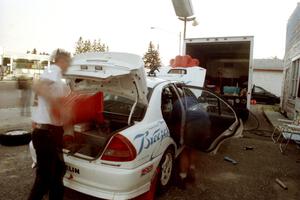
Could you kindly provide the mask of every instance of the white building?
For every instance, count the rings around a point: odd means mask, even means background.
[[[284,63],[284,84],[282,94],[283,98],[281,104],[282,111],[286,113],[289,118],[300,117],[299,112],[300,114],[300,88],[299,83],[300,85],[299,79],[300,57],[300,3],[298,3],[294,11],[288,20],[286,36],[286,43]]]
[[[259,86],[276,95],[277,96],[281,96],[282,85],[283,79],[283,60],[276,58],[272,58],[274,59],[254,59],[253,68],[253,84]]]
[[[5,75],[14,75],[12,76],[25,75],[31,77],[32,77],[41,73],[44,69],[46,67],[50,65],[50,57],[49,55],[45,55],[22,53],[10,52],[3,50],[0,53],[1,53],[0,58],[1,60],[0,65],[2,65],[5,70]]]

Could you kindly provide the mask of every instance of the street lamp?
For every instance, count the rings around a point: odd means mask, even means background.
[[[192,22],[192,26],[197,26],[198,24],[197,19],[196,21],[196,17],[178,17],[178,19],[184,22],[184,27],[183,36],[183,40],[187,39],[186,38],[186,26],[187,22],[193,21]]]
[[[195,26],[199,25],[198,24],[197,20],[196,22],[196,17],[192,16],[194,15],[193,8],[191,0],[172,0],[173,5],[175,12],[179,19],[179,20],[184,21],[184,27],[183,36],[183,40],[187,39],[186,38],[186,23],[192,21],[193,21],[192,25]]]
[[[178,17],[190,17],[194,15],[193,8],[191,0],[172,0],[173,5],[175,12]]]
[[[179,32],[179,34],[177,33],[166,30],[158,27],[150,27],[150,29],[154,30],[154,29],[163,31],[170,34],[176,34],[177,35],[178,34],[179,40],[179,55],[181,55],[181,44],[182,44],[181,40],[182,36],[181,37],[181,32]]]

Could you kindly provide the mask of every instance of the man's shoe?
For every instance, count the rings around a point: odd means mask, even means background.
[[[178,181],[177,185],[179,189],[184,190],[186,190],[186,184],[187,178],[179,178]]]
[[[188,179],[186,181],[190,183],[195,183],[196,179],[195,170],[190,170],[188,174],[186,179]]]

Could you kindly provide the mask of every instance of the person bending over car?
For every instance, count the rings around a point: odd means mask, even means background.
[[[33,84],[33,89],[38,96],[38,105],[36,110],[33,114],[32,119],[34,127],[32,134],[32,142],[35,149],[37,158],[36,175],[33,187],[27,200],[41,200],[45,194],[49,192],[49,200],[62,200],[64,191],[63,180],[63,176],[65,175],[66,169],[62,154],[63,130],[63,126],[64,124],[62,119],[67,116],[60,115],[60,119],[55,118],[49,111],[53,109],[60,110],[59,99],[67,94],[69,90],[66,84],[62,80],[62,75],[67,69],[69,67],[71,58],[69,53],[58,48],[53,54],[52,57],[54,64],[47,68],[41,76],[40,80]]]
[[[205,109],[198,100],[193,97],[189,96],[184,96],[180,99],[185,109],[185,118],[184,137],[183,135],[184,141],[184,148],[179,158],[179,176],[178,187],[182,189],[186,189],[186,183],[191,181],[191,183],[195,182],[196,167],[197,155],[197,150],[201,149],[201,148],[205,149],[207,139],[210,135],[211,126],[211,122],[208,114]],[[175,112],[173,117],[175,118],[182,113],[178,110],[180,110],[180,102],[176,101],[173,108]],[[193,109],[193,107],[197,107],[199,109]]]

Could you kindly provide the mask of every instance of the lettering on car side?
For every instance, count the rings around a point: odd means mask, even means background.
[[[78,174],[80,174],[80,170],[78,168],[72,167],[68,165],[66,165],[66,167],[67,171]]]
[[[149,131],[144,132],[146,133],[139,134],[135,136],[134,140],[140,140],[139,144],[140,144],[139,148],[138,149],[138,154],[140,154],[144,149],[148,149],[149,148],[154,144],[159,141],[161,141],[165,138],[170,136],[169,131],[167,128],[163,129],[157,128],[151,135]]]

